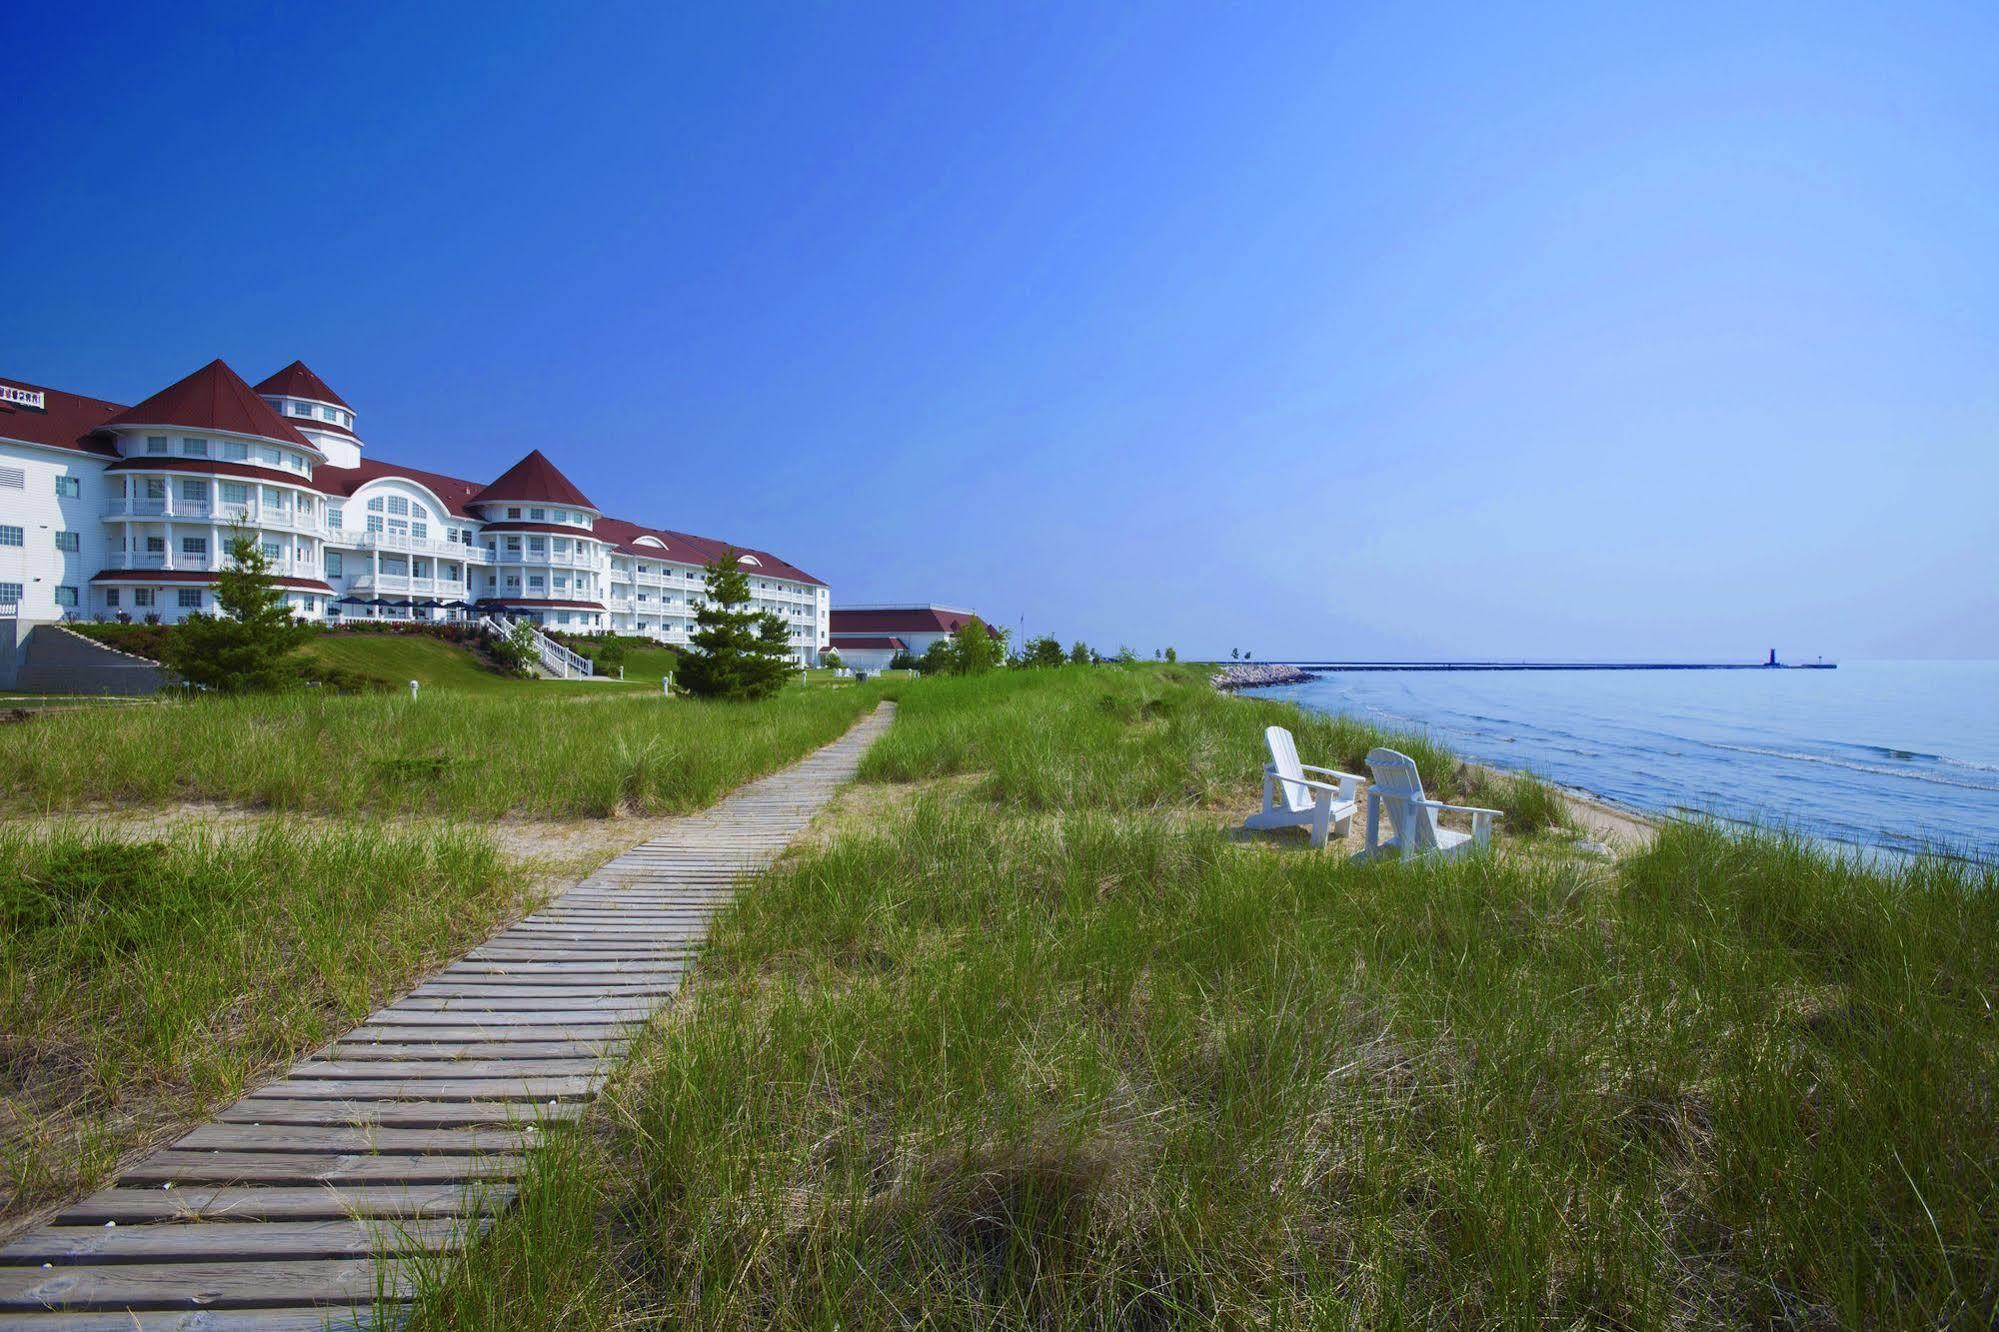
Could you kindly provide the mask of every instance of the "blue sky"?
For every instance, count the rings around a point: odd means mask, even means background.
[[[922,6],[403,9],[14,6],[0,144],[0,372],[131,401],[220,354],[253,380],[301,356],[353,404],[373,455],[482,478],[538,446],[613,513],[771,548],[830,581],[837,600],[938,599],[1068,639],[1211,654],[1398,654],[1999,656],[1999,11],[1990,6]]]

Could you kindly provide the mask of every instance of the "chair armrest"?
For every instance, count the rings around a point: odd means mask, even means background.
[[[1301,768],[1305,771],[1323,773],[1347,781],[1358,783],[1370,780],[1364,776],[1309,764],[1301,764]]]
[[[1439,812],[1447,811],[1489,816],[1493,818],[1504,818],[1503,811],[1494,809],[1453,804],[1426,799],[1411,802]]]

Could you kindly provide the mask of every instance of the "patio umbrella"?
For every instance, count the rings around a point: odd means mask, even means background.
[[[352,594],[348,594],[337,599],[339,603],[346,604],[363,605],[370,604],[366,599]]]

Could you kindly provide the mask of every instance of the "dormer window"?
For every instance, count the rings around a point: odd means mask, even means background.
[[[182,442],[182,455],[189,457],[208,457],[208,440],[201,438],[184,438]]]
[[[168,446],[169,442],[167,437],[146,437],[146,453],[150,455],[163,455],[168,453]]]
[[[532,508],[529,513],[530,520],[541,521],[545,519],[545,510],[538,508]]]
[[[508,520],[517,520],[521,518],[522,514],[522,510],[517,507],[511,507],[506,510]]]
[[[311,407],[307,404],[294,402],[290,406],[291,412],[294,416],[303,417],[310,417],[312,413]]]
[[[221,442],[221,455],[223,459],[231,461],[247,461],[249,454],[249,446],[241,441],[226,440]]]

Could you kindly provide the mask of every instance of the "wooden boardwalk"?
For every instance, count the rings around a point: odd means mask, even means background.
[[[211,1121],[131,1167],[115,1183],[0,1251],[0,1329],[292,1329],[395,1323],[408,1298],[410,1255],[460,1246],[507,1205],[540,1121],[574,1118],[595,1094],[638,1027],[671,997],[738,876],[767,867],[822,808],[894,715],[887,703],[841,738],[792,767],[753,783],[611,862],[540,911],[494,937],[276,1080],[258,1087]]]

